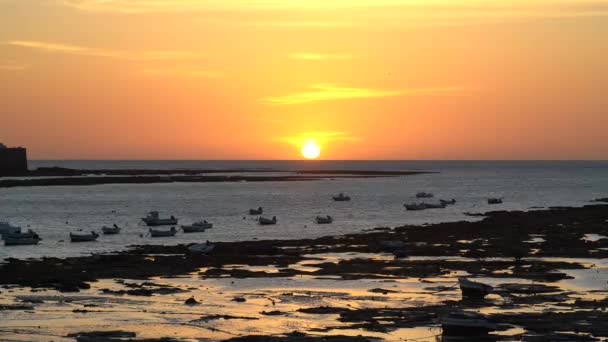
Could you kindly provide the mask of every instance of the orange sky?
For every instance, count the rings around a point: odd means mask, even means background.
[[[207,0],[0,0],[0,143],[28,146],[31,159],[299,159],[301,141],[315,138],[322,148],[322,159],[608,159],[608,1],[591,0]]]

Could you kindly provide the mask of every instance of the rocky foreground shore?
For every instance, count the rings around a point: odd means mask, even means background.
[[[120,289],[99,289],[105,294],[121,296],[170,296],[183,290],[151,283],[150,277],[168,278],[194,274],[202,281],[206,279],[301,278],[354,280],[375,279],[389,283],[402,279],[418,279],[429,284],[425,289],[429,295],[451,289],[427,279],[448,278],[464,274],[470,277],[490,278],[500,283],[502,279],[519,279],[526,284],[508,283],[496,285],[502,299],[498,304],[496,299],[473,302],[466,300],[440,300],[428,305],[365,308],[328,306],[303,308],[298,314],[329,315],[336,321],[335,329],[315,330],[266,336],[241,336],[230,339],[235,341],[332,340],[365,341],[366,332],[390,332],[400,329],[437,325],[440,315],[457,310],[482,310],[486,308],[497,308],[490,318],[501,324],[499,330],[522,329],[515,335],[488,334],[482,340],[544,340],[582,341],[608,339],[607,286],[595,289],[593,299],[586,293],[560,287],[560,282],[572,277],[569,271],[593,269],[593,260],[600,260],[608,257],[608,234],[608,205],[598,204],[576,208],[554,208],[521,212],[496,211],[483,214],[483,219],[476,222],[458,222],[391,228],[376,228],[365,233],[309,239],[251,241],[218,243],[210,255],[191,255],[186,245],[168,246],[133,246],[127,251],[76,258],[28,260],[9,259],[0,265],[0,285],[32,288],[34,292],[49,288],[66,293],[89,290],[100,279],[126,279],[143,281]],[[123,331],[116,335],[98,336],[90,332],[72,336],[82,341],[97,340],[115,341],[138,338]],[[35,305],[16,303],[0,306],[0,310],[35,310]],[[346,328],[359,330],[362,336],[344,336],[326,333]],[[369,291],[382,295],[390,294],[392,290],[386,285]],[[258,315],[290,315],[280,310],[269,310]],[[347,255],[356,257],[328,260],[325,255]],[[527,310],[532,307],[545,306],[551,310]]]

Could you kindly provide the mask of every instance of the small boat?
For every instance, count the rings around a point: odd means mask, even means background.
[[[7,222],[0,222],[0,236],[3,236],[7,234],[17,234],[21,232],[21,227],[13,226],[11,225]]]
[[[444,336],[474,336],[485,335],[492,331],[498,329],[498,324],[481,314],[473,312],[466,312],[462,311],[462,312],[451,313],[439,319],[441,323]]]
[[[417,203],[407,204],[408,203],[404,204],[404,207],[408,210],[415,211],[428,209],[425,203]]]
[[[351,200],[350,196],[343,194],[345,193],[340,193],[336,196],[333,196],[333,200],[336,201],[349,201]]]
[[[433,204],[435,203],[424,203],[426,209],[441,209],[446,207],[446,205],[441,203]]]
[[[393,250],[402,248],[406,247],[406,243],[404,241],[396,240],[384,240],[379,243],[382,247],[386,249]]]
[[[258,223],[261,225],[273,225],[277,223],[277,219],[276,216],[273,216],[272,219],[264,218],[266,217],[261,217],[258,219]]]
[[[121,228],[115,224],[111,227],[107,227],[107,226],[102,227],[102,233],[105,235],[115,235],[120,233]]]
[[[457,202],[456,201],[455,199],[447,200],[440,199],[440,203],[443,205],[453,205]]]
[[[196,254],[207,254],[213,251],[215,247],[216,246],[208,241],[206,243],[194,244],[190,245],[188,248],[189,252]]]
[[[259,215],[263,214],[263,208],[261,207],[256,208],[258,209],[249,209],[249,215]]]
[[[477,282],[471,281],[464,277],[460,277],[458,278],[460,289],[461,289],[463,298],[474,299],[483,299],[485,296],[493,291],[493,287],[489,285]]]
[[[404,207],[408,210],[415,210],[436,209],[441,209],[446,207],[446,205],[441,203],[434,204],[432,203],[426,203],[422,203],[404,204]]]
[[[333,223],[333,219],[331,216],[327,215],[328,216],[316,216],[315,221],[318,224],[329,224]]]
[[[213,224],[206,221],[199,221],[197,222],[196,222],[191,225],[182,225],[181,227],[184,233],[190,233],[203,232],[207,229],[213,228]]]
[[[41,239],[38,234],[30,230],[26,231],[28,232],[22,233],[18,233],[8,234],[3,237],[5,246],[18,245],[36,245]]]
[[[99,236],[99,234],[93,231],[90,233],[70,233],[70,238],[71,242],[87,242],[96,241]]]
[[[25,232],[9,233],[4,235],[4,239],[9,238],[39,238],[38,234],[36,233],[30,229],[27,230],[29,231]]]
[[[170,237],[175,236],[177,231],[175,227],[171,227],[171,229],[169,230],[155,230],[151,228],[149,230],[150,236],[153,237]]]
[[[503,202],[502,198],[489,198],[487,201],[488,204],[502,204]]]
[[[396,249],[391,252],[394,256],[395,259],[398,259],[407,258],[409,255],[406,249],[402,248],[398,249]]]
[[[430,198],[434,197],[434,194],[430,193],[423,192],[419,192],[416,194],[416,198]]]
[[[40,238],[30,237],[16,237],[12,236],[14,237],[5,237],[4,240],[4,244],[5,246],[26,245],[37,245],[41,239]]]
[[[178,223],[178,219],[173,216],[170,216],[170,218],[160,218],[159,213],[158,211],[150,211],[146,217],[142,218],[142,221],[146,223],[147,226],[152,226],[171,225],[175,225]]]

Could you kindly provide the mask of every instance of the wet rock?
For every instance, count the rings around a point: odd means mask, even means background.
[[[191,321],[194,322],[206,322],[223,319],[224,320],[257,320],[260,318],[252,317],[237,316],[225,315],[208,315],[206,316],[202,316],[201,318]]]
[[[34,308],[33,306],[16,304],[12,305],[8,304],[4,305],[0,305],[0,311],[15,310],[33,310]]]
[[[132,338],[136,337],[136,333],[127,331],[117,330],[112,331],[103,331],[81,332],[68,334],[66,337],[71,337],[76,338],[77,341],[87,342],[90,341],[119,341],[126,338]]]
[[[259,313],[266,316],[274,316],[287,315],[287,313],[276,310],[272,311],[263,311]]]
[[[309,314],[340,314],[350,310],[350,309],[334,307],[324,306],[320,306],[322,307],[308,308],[301,308],[297,310],[299,312]]]
[[[189,298],[185,301],[186,306],[187,305],[197,305],[201,303],[197,301],[194,297],[191,297]]]
[[[399,291],[392,290],[379,288],[376,288],[368,290],[368,292],[375,293],[381,293],[385,295],[391,293],[398,293]]]

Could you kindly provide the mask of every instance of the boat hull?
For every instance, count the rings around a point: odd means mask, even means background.
[[[120,233],[120,228],[110,228],[106,227],[102,228],[103,235],[115,235]]]
[[[205,232],[206,230],[211,228],[211,226],[182,226],[182,229],[184,233],[198,233]]]
[[[41,239],[29,237],[16,238],[14,237],[5,237],[4,240],[4,245],[7,246],[28,245],[37,245]]]
[[[178,219],[156,219],[142,218],[142,221],[148,226],[158,226],[171,225],[175,225],[178,223]]]
[[[97,240],[98,236],[99,235],[70,235],[70,238],[71,242],[92,242]]]
[[[177,231],[175,230],[164,231],[160,231],[150,230],[150,236],[153,237],[171,237],[175,236]]]
[[[188,249],[191,253],[198,254],[207,254],[213,251],[215,247],[215,245],[211,244],[196,244],[189,246]]]

